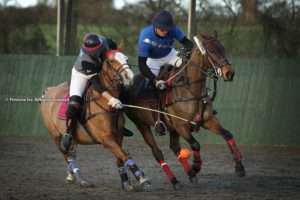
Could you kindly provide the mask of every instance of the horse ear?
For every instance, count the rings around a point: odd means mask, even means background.
[[[201,38],[204,40],[210,39],[209,38],[208,34],[204,33],[200,33]]]
[[[213,36],[217,39],[218,38],[218,34],[216,30],[214,30],[214,35]]]

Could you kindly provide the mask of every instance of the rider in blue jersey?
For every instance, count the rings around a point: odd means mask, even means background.
[[[174,24],[172,15],[168,11],[162,10],[154,16],[152,24],[144,28],[141,32],[139,37],[138,46],[138,60],[139,68],[141,72],[144,77],[148,78],[153,85],[160,90],[166,89],[166,82],[157,78],[160,72],[161,67],[168,64],[177,67],[181,67],[184,63],[182,58],[177,55],[177,51],[173,47],[174,41],[176,40],[180,42],[183,46],[187,55],[189,55],[194,45],[192,41],[190,41],[180,29]],[[155,124],[155,128],[157,132],[161,135],[165,135],[165,127],[164,123],[160,119],[160,115],[158,115],[158,118]],[[156,89],[156,95],[158,99],[159,95]],[[159,109],[161,109],[161,105],[159,105]]]
[[[176,40],[180,42],[188,53],[194,47],[193,42],[189,40],[181,30],[174,24],[172,15],[168,11],[162,10],[154,16],[152,24],[144,28],[141,32],[139,37],[138,46],[138,56],[139,68],[142,74],[150,80],[156,87],[161,89],[165,89],[165,82],[161,80],[155,80],[158,75],[162,66],[166,64],[170,64],[176,67],[180,67],[182,64],[182,58],[177,56],[177,51],[173,47],[174,41]]]

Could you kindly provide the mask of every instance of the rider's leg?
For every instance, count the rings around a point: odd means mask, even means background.
[[[66,114],[67,118],[66,123],[67,129],[66,134],[63,135],[62,142],[62,149],[63,147],[66,152],[69,149],[72,142],[72,137],[76,129],[76,123],[80,115],[83,102],[82,96],[86,87],[88,81],[91,76],[85,75],[79,72],[75,69],[73,67],[72,71],[70,87],[69,94],[70,98],[69,99],[68,108]]]
[[[68,106],[67,113],[66,112],[67,118],[66,123],[67,129],[66,134],[63,135],[62,142],[62,146],[66,152],[67,151],[68,151],[71,145],[73,136],[77,126],[77,121],[79,118],[83,101],[81,97],[76,95],[74,95],[70,97]]]

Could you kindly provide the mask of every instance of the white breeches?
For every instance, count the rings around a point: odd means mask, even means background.
[[[77,71],[74,67],[72,70],[72,71],[70,87],[69,95],[71,96],[76,95],[82,97],[84,91],[86,87],[88,80],[96,74],[88,75],[86,75]]]
[[[156,76],[158,76],[160,69],[163,65],[168,64],[175,66],[182,63],[182,59],[181,58],[177,56],[177,51],[173,48],[170,53],[166,56],[161,58],[156,59],[152,58],[147,58],[146,64],[148,65],[152,73]]]

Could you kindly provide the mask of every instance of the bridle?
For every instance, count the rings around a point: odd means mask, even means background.
[[[215,38],[207,39],[205,41],[203,45],[196,36],[193,38],[197,46],[204,58],[206,58],[212,67],[213,69],[213,71],[208,70],[211,68],[207,68],[207,70],[206,71],[201,69],[203,73],[209,77],[210,78],[216,80],[218,80],[219,79],[217,78],[222,76],[222,68],[227,65],[230,65],[229,61],[224,57],[222,59],[218,59],[215,54],[211,52],[207,46],[208,42],[213,42],[217,40]],[[219,48],[223,48],[224,47],[220,47],[218,44]]]
[[[193,37],[196,44],[196,49],[193,50],[195,51],[199,50],[203,57],[202,62],[200,65],[200,69],[201,73],[205,75],[207,77],[213,80],[213,86],[211,98],[212,102],[214,100],[217,92],[217,82],[219,77],[222,76],[222,69],[225,65],[229,64],[228,60],[225,58],[221,59],[221,60],[217,58],[215,54],[209,50],[207,46],[208,42],[212,42],[217,39],[211,38],[213,39],[207,40],[203,45],[197,37]],[[170,77],[167,80],[168,85],[173,85],[173,87],[178,87],[186,85],[190,85],[198,83],[202,81],[201,79],[192,81],[190,81],[186,78],[182,79],[186,81],[182,84],[180,84],[176,85],[171,83],[174,79],[178,78],[183,72],[187,73],[186,72],[187,67],[190,66],[190,64],[191,58],[184,64],[185,65]],[[198,98],[188,98],[184,97],[180,98],[180,101],[199,100],[207,96],[207,94],[205,95],[200,97],[200,99]],[[204,61],[206,58],[211,66],[212,67],[205,67]],[[183,75],[184,78],[187,75]]]
[[[203,74],[210,78],[214,80],[218,80],[218,77],[222,76],[222,67],[229,64],[228,60],[225,58],[221,60],[217,59],[215,55],[209,50],[205,44],[203,45],[197,37],[194,37],[194,40],[199,50],[203,56],[204,60],[206,57],[208,61],[212,67],[213,70],[209,70],[212,69],[207,67],[205,71],[202,67],[200,69]],[[188,60],[180,70],[179,70],[173,75],[166,80],[166,82],[170,83],[171,82],[179,75],[183,72],[185,71],[185,69],[189,66],[189,62]],[[210,39],[209,41],[216,40],[214,39]],[[185,55],[183,56],[187,57],[187,55]]]
[[[119,65],[118,67],[113,67],[111,61],[107,60],[103,64],[107,63],[106,64],[105,67],[110,69],[102,69],[101,73],[102,78],[109,82],[109,86],[106,85],[105,88],[107,90],[111,90],[109,91],[116,90],[120,90],[120,86],[122,83],[122,78],[121,74],[124,70],[129,69],[130,69],[130,67],[127,62]],[[88,117],[87,117],[86,121],[90,120],[90,119],[102,114],[116,115],[119,112],[110,112],[112,111],[106,109],[103,105],[99,104],[96,100],[100,99],[98,98],[100,97],[88,97],[88,102],[94,102],[97,106],[98,107],[102,109],[104,111],[100,111],[93,113],[89,113]],[[112,76],[108,71],[108,70],[112,70]]]
[[[107,90],[108,89],[114,90],[119,89],[119,88],[122,83],[122,75],[121,77],[122,72],[126,70],[126,69],[130,69],[130,68],[128,64],[129,63],[125,63],[121,64],[117,67],[116,68],[112,66],[111,61],[107,61],[109,60],[105,61],[106,62],[108,66],[105,67],[109,67],[113,70],[112,75],[106,70],[102,70],[102,74],[103,78],[104,79],[108,80],[110,82],[110,86],[106,86]]]

